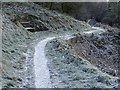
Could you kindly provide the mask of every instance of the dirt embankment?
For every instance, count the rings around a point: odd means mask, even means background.
[[[54,11],[52,12],[42,8],[42,7],[33,3],[2,3],[2,9],[3,7],[2,16],[2,22],[3,20],[2,28],[3,32],[2,30],[2,87],[16,87],[14,88],[23,87],[34,87],[34,77],[33,62],[34,48],[34,44],[38,43],[40,40],[49,36],[54,36],[63,35],[66,33],[74,33],[80,31],[78,30],[83,30],[91,27],[87,24],[83,22],[79,21],[76,20],[71,17],[64,15],[58,13]]]
[[[115,77],[113,77],[107,74],[102,72],[102,71],[97,68],[86,59],[82,57],[74,55],[75,54],[71,53],[71,50],[65,40],[65,38],[57,38],[47,43],[45,51],[46,51],[46,55],[48,58],[48,64],[50,71],[51,83],[54,88],[60,88],[58,87],[65,88],[114,88],[112,87],[117,88],[118,86],[117,78]]]
[[[101,71],[102,69],[102,71],[114,76],[119,76],[120,74],[119,70],[120,62],[119,64],[120,56],[120,45],[119,47],[120,39],[120,32],[119,30],[115,28],[109,27],[110,28],[106,28],[106,31],[102,33],[97,33],[91,32],[93,33],[87,33],[83,35],[84,34],[77,34],[74,36],[76,37],[69,40],[68,41],[69,44],[71,49],[71,53],[73,53],[73,54],[84,58],[90,61],[93,65],[97,66]],[[99,31],[98,29],[97,31]]]

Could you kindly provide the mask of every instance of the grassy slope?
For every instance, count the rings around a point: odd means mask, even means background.
[[[3,24],[2,49],[2,66],[3,64],[2,73],[2,86],[5,87],[34,87],[34,72],[30,72],[29,68],[30,69],[32,69],[32,56],[34,52],[34,49],[31,43],[39,41],[39,40],[48,36],[56,36],[60,35],[65,34],[65,32],[69,33],[74,32],[74,33],[91,27],[83,22],[78,21],[68,16],[62,15],[56,12],[52,12],[42,8],[39,6],[32,3],[12,3],[9,5],[6,4],[8,3],[3,3],[3,11],[2,16],[3,20]],[[21,17],[21,15],[27,15],[25,14],[29,14],[37,17],[44,22],[49,29],[50,30],[46,32],[46,31],[34,33],[32,33],[26,30],[22,27],[21,27],[12,21],[13,18],[17,17]],[[25,60],[28,60],[31,59],[31,62],[28,62]],[[32,76],[33,77],[28,77],[29,75],[30,73]],[[19,18],[17,20],[19,23]],[[26,62],[27,62],[27,66],[26,63]],[[28,82],[29,80],[29,84]]]
[[[46,55],[49,59],[49,65],[48,63],[50,70],[51,78],[53,83],[53,87],[60,88],[58,87],[67,88],[94,88],[92,87],[101,88],[110,88],[117,87],[117,79],[114,78],[110,76],[109,75],[102,72],[97,68],[93,66],[90,62],[85,59],[84,58],[75,56],[71,54],[69,49],[67,45],[65,43],[64,39],[58,39],[60,38],[50,41],[46,46]]]

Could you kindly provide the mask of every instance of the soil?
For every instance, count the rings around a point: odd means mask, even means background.
[[[90,33],[82,35],[83,34],[78,34],[74,35],[77,37],[75,37],[70,40],[69,41],[71,49],[71,53],[75,54],[76,55],[84,58],[90,61],[93,65],[97,66],[101,71],[102,69],[102,71],[114,76],[118,76],[120,75],[119,68],[120,62],[119,64],[120,56],[120,45],[119,47],[120,39],[120,31],[118,30],[110,30],[108,31],[108,30],[102,33],[96,33],[92,32],[90,35]],[[72,42],[72,41],[76,41],[77,42]]]

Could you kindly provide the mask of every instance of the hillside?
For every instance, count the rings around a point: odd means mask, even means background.
[[[111,88],[116,87],[118,86],[117,77],[115,76],[110,75],[103,72],[92,63],[89,62],[88,58],[82,56],[80,57],[76,56],[72,54],[68,44],[67,43],[71,38],[73,34],[81,33],[86,32],[92,31],[93,29],[90,25],[82,21],[79,21],[69,16],[61,14],[55,11],[52,11],[45,9],[34,3],[3,3],[2,6],[3,9],[2,14],[3,25],[2,26],[2,80],[2,87],[5,88],[9,88],[13,87],[17,88],[21,87],[32,87],[32,88],[36,87],[36,78],[35,78],[37,73],[35,69],[35,65],[40,62],[39,61],[35,63],[36,47],[38,43],[49,37],[53,37],[56,38],[49,41],[44,44],[45,51],[40,53],[45,53],[46,59],[48,60],[47,65],[50,72],[50,81],[52,85],[50,85],[54,88],[55,87],[62,88],[60,87],[66,88],[64,87],[85,88],[92,88],[96,87],[103,88]],[[38,60],[42,60],[43,55],[39,55]],[[93,38],[91,38],[87,40],[91,43]],[[43,50],[41,45],[41,50]],[[75,39],[72,41],[76,41]],[[77,46],[80,48],[82,47]]]
[[[69,2],[51,2],[47,3],[49,2],[36,3],[51,10],[55,10],[61,12],[61,13],[65,13],[79,20],[86,21],[86,23],[89,19],[93,19],[98,22],[101,23],[107,24],[113,27],[118,27],[119,29],[120,23],[119,21],[120,17],[120,2],[119,0],[115,2],[115,0],[112,1],[112,0],[111,1],[109,0],[109,2],[105,2],[105,0],[101,1],[100,2],[97,0],[95,0],[99,2],[97,2],[92,2],[92,3],[88,1],[89,2],[71,2],[73,3]]]

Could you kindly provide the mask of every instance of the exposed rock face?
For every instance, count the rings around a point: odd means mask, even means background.
[[[14,16],[17,18],[15,18],[11,21],[18,23],[16,22],[21,22],[18,24],[20,24],[26,29],[31,32],[41,31],[45,31],[48,30],[47,26],[43,23],[45,22],[42,22],[39,18],[39,17],[33,15],[25,14],[23,15],[19,16],[21,15]]]

